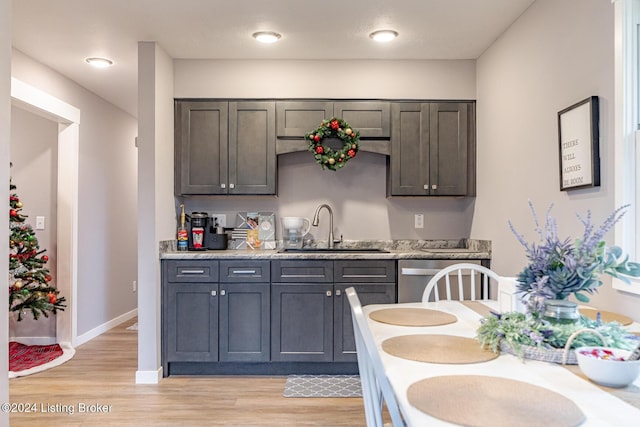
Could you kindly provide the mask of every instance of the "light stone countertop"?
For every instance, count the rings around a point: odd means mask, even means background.
[[[213,250],[178,252],[175,247],[175,241],[160,242],[160,259],[220,259],[256,259],[260,260],[283,259],[374,259],[378,260],[391,259],[443,259],[482,260],[491,259],[491,242],[486,240],[458,239],[460,240],[396,240],[374,241],[346,241],[336,244],[336,249],[350,249],[346,252],[321,250],[327,247],[326,242],[315,242],[304,250],[289,252],[281,252],[277,250]],[[366,251],[374,248],[384,249],[389,252]],[[365,249],[359,253],[357,249]],[[320,250],[314,251],[314,247]]]

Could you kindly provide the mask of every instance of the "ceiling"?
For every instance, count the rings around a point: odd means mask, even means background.
[[[137,117],[137,41],[156,41],[172,58],[215,59],[474,59],[479,57],[535,0],[12,0],[13,47],[64,75],[131,114]],[[368,35],[377,29],[392,29],[399,32],[399,37],[391,43],[382,44],[373,42]],[[277,31],[282,34],[280,42],[269,45],[257,43],[250,35],[259,30]],[[115,65],[103,70],[90,68],[83,59],[95,56],[109,57]]]

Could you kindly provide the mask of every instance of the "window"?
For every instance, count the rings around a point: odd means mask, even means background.
[[[640,259],[640,148],[640,70],[640,0],[613,0],[615,9],[615,192],[616,206],[630,204],[630,209],[616,229],[615,243],[620,246],[630,255],[630,259],[637,261]],[[619,290],[640,294],[640,281],[630,285],[614,279],[613,286]]]

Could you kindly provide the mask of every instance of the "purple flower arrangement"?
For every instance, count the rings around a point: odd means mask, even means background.
[[[600,276],[604,273],[630,283],[629,277],[640,277],[640,264],[628,260],[628,256],[624,256],[620,247],[606,245],[603,237],[622,217],[627,206],[622,206],[609,215],[599,227],[595,227],[592,223],[590,210],[585,217],[577,216],[584,226],[583,236],[572,241],[569,237],[563,240],[558,237],[556,221],[551,215],[552,204],[547,211],[544,226],[540,224],[533,204],[529,201],[530,207],[539,239],[539,243],[529,243],[515,229],[514,225],[509,221],[510,228],[525,249],[529,264],[517,275],[518,289],[524,302],[532,312],[538,312],[543,309],[545,299],[566,299],[573,294],[578,301],[589,302],[588,294],[593,294],[602,283]]]

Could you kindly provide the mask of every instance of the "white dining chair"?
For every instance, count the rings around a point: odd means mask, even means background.
[[[442,287],[447,295],[441,299],[452,300],[456,298],[451,290],[455,290],[457,294],[457,300],[490,300],[490,295],[491,287],[497,290],[500,277],[498,274],[491,270],[478,264],[466,263],[458,263],[442,269],[431,278],[427,284],[423,293],[422,302],[437,301],[441,300],[440,293]],[[478,295],[477,288],[480,288],[480,295]]]
[[[354,288],[350,287],[345,290],[351,308],[357,355],[358,366],[361,380],[366,422],[368,427],[383,427],[382,413],[385,403],[394,427],[405,426],[397,401],[388,379],[385,374],[381,360],[375,345],[374,339],[368,327],[359,298]]]

